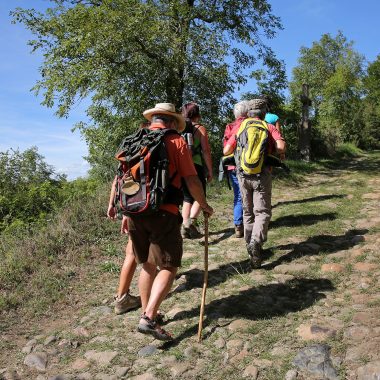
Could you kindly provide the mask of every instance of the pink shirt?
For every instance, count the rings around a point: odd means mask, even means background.
[[[274,153],[275,149],[275,141],[279,140],[283,140],[283,138],[280,132],[276,129],[274,125],[270,124],[268,124],[267,123],[269,132],[268,137],[268,154]],[[236,146],[236,134],[238,130],[239,129],[237,129],[234,134],[232,134],[225,145],[228,144],[235,150]]]
[[[241,117],[239,118],[238,118],[233,122],[227,125],[225,129],[223,140],[223,147],[225,147],[231,136],[236,136],[236,134],[239,129],[241,124],[245,119],[245,117]],[[227,170],[233,170],[237,167],[230,165],[228,167],[227,165]]]

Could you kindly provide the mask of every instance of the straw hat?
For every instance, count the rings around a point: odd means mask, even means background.
[[[178,126],[177,130],[180,134],[185,128],[186,124],[185,125],[185,120],[181,113],[177,113],[175,109],[175,106],[171,103],[157,103],[154,108],[150,109],[147,110],[143,112],[143,116],[148,120],[151,121],[153,115],[157,114],[168,115],[173,117],[177,120],[178,124]]]

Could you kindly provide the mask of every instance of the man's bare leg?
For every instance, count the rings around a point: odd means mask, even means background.
[[[132,242],[130,238],[126,247],[126,253],[120,275],[119,284],[117,294],[118,297],[122,297],[124,294],[128,293],[137,265],[133,252]]]
[[[146,262],[142,266],[140,274],[138,283],[141,301],[142,307],[142,311],[145,312],[151,293],[152,286],[156,276],[157,272],[157,267],[154,265]]]
[[[149,299],[148,303],[145,309],[145,314],[151,319],[155,318],[160,305],[167,295],[171,288],[177,272],[178,268],[174,267],[166,267],[161,269],[155,278],[152,285]],[[141,289],[140,292],[141,295]]]

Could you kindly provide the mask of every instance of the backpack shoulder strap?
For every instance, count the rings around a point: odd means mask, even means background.
[[[192,130],[193,137],[195,134],[199,129],[201,125],[199,124],[194,124]]]

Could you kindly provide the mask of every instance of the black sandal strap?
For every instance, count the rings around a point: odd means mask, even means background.
[[[148,317],[145,313],[145,311],[141,316],[140,318],[145,320],[149,326],[153,328],[153,329],[156,328],[156,321]]]

